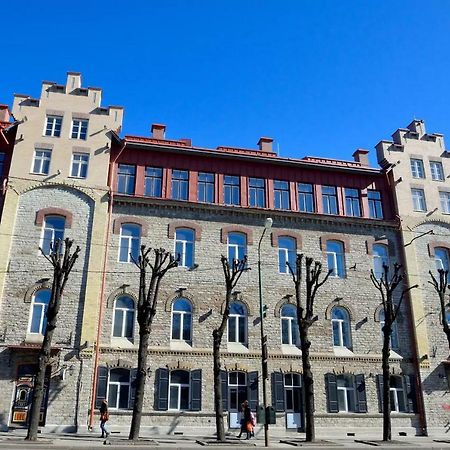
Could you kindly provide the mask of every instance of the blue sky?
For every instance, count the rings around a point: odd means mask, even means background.
[[[272,136],[282,156],[299,157],[310,155],[350,159],[356,147],[369,148],[375,163],[373,147],[380,139],[388,139],[396,128],[406,126],[414,117],[425,119],[428,132],[441,132],[450,137],[448,108],[450,104],[450,1],[343,0],[285,0],[271,1],[241,0],[89,1],[79,0],[69,8],[63,2],[50,6],[39,1],[30,0],[20,6],[14,1],[3,5],[2,33],[5,51],[0,76],[0,102],[11,104],[14,91],[38,96],[42,79],[64,83],[67,71],[82,71],[84,85],[103,87],[103,105],[112,104],[125,106],[124,133],[148,136],[151,122],[166,123],[168,138],[191,137],[195,145],[209,147],[224,145],[254,148],[260,136]]]

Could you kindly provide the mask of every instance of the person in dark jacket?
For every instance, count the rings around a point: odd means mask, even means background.
[[[109,419],[108,404],[106,400],[103,400],[101,405],[100,408],[100,426],[102,433],[102,438],[108,438],[110,433],[109,434],[108,428],[106,424]]]
[[[245,400],[243,404],[244,408],[244,425],[247,436],[246,439],[250,439],[253,434],[253,424],[252,413],[249,404],[248,400]]]

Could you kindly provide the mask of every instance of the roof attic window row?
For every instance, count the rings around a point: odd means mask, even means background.
[[[160,167],[146,167],[138,174],[135,165],[118,164],[116,192],[120,194],[152,197],[176,200],[218,204],[256,208],[263,208],[310,213],[317,213],[379,219],[384,219],[381,193],[377,190],[367,190],[367,202],[362,201],[360,189],[326,185],[317,185],[300,181],[295,183],[284,180],[271,180],[254,177],[241,177],[237,175],[222,175],[206,172],[192,172],[180,169],[164,170]]]

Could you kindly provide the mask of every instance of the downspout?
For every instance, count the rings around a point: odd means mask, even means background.
[[[108,181],[108,189],[109,195],[108,212],[107,227],[105,239],[105,245],[104,258],[102,270],[102,279],[100,297],[100,303],[99,307],[97,333],[95,345],[95,349],[91,393],[91,404],[89,416],[89,424],[88,428],[92,430],[94,418],[96,395],[97,376],[99,359],[100,347],[104,309],[104,297],[106,282],[106,277],[108,254],[109,243],[111,226],[114,195],[114,185],[115,165],[117,160],[126,146],[125,141],[114,160],[110,162]]]

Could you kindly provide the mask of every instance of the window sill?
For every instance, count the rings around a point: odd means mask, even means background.
[[[249,353],[249,349],[243,344],[239,343],[228,343],[227,346],[227,351],[233,353]]]
[[[79,180],[85,180],[88,178],[86,177],[82,177],[72,176],[68,176],[67,178]]]
[[[355,356],[355,354],[349,349],[345,347],[338,347],[334,346],[333,348],[333,352],[335,356],[340,356],[344,357],[351,356]]]
[[[122,337],[111,337],[111,345],[112,347],[120,349],[120,348],[129,349],[135,348],[135,343],[128,338]]]
[[[181,341],[171,340],[170,343],[170,350],[183,350],[188,351],[193,349],[192,345],[189,343],[185,341],[179,340]]]
[[[48,176],[50,174],[48,173],[40,173],[30,172],[31,176],[32,175]]]
[[[294,345],[284,344],[282,344],[281,348],[282,352],[282,354],[291,355],[300,355],[302,354],[301,349]]]
[[[28,343],[42,343],[43,341],[44,336],[42,334],[34,333],[27,333],[25,338],[25,342]]]

